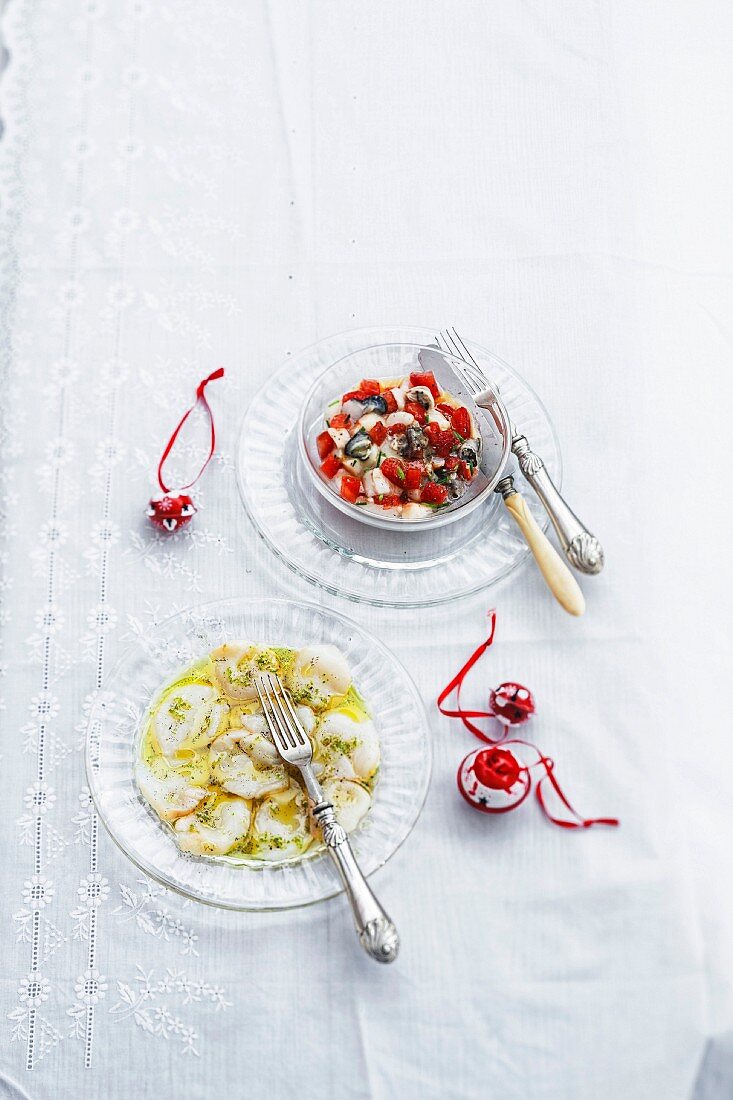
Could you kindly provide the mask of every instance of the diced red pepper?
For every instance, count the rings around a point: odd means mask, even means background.
[[[403,488],[406,480],[406,472],[404,464],[400,459],[392,458],[387,458],[381,464],[380,469],[385,478],[393,484]]]
[[[448,491],[446,487],[434,482],[428,482],[422,489],[420,498],[422,503],[429,503],[442,504],[446,502],[448,497]]]
[[[471,434],[471,420],[469,412],[463,405],[453,410],[451,417],[452,428],[465,439],[469,438]]]
[[[351,503],[355,502],[362,492],[362,483],[360,478],[345,474],[341,480],[340,491],[341,497]]]
[[[408,401],[410,402],[406,402],[404,411],[411,414],[420,425],[424,425],[426,423],[427,417],[425,409],[417,402]]]
[[[407,429],[408,425],[404,423],[395,423],[388,427],[387,431],[390,436],[393,436],[405,433]]]
[[[445,468],[450,471],[457,470],[459,465],[459,459],[455,455],[451,455],[445,459]]]
[[[437,384],[435,377],[432,371],[424,372],[412,372],[410,375],[410,382],[411,386],[420,386],[427,387],[431,392],[436,400],[439,396],[441,391]]]
[[[395,507],[403,503],[401,496],[397,494],[382,494],[376,498],[377,503],[386,508]]]
[[[454,406],[449,405],[445,403],[437,403],[436,407],[443,415],[447,417],[450,422],[454,411]]]
[[[447,458],[458,443],[454,431],[448,430],[440,430],[431,442],[431,444],[436,454],[441,457]]]
[[[418,489],[420,487],[424,473],[424,466],[420,463],[410,463],[406,468],[404,486],[406,490],[410,491]]]
[[[316,440],[319,456],[323,461],[335,448],[335,443],[329,432],[325,431],[318,435]]]
[[[461,478],[466,481],[470,481],[474,475],[474,471],[470,464],[462,460],[460,460],[458,468],[458,473]]]
[[[388,388],[381,394],[387,405],[387,413],[391,413],[397,411],[398,407],[396,399],[390,388]]]
[[[334,454],[330,454],[321,465],[321,469],[325,475],[330,479],[334,477],[341,467],[341,460]]]
[[[367,433],[375,445],[379,446],[384,441],[387,435],[387,430],[384,424],[380,421],[377,421]]]
[[[424,428],[424,433],[428,440],[430,446],[434,446],[436,439],[440,435],[441,430],[438,424],[434,422],[429,422]]]
[[[381,386],[378,380],[364,379],[360,381],[360,389],[363,394],[368,395],[379,395],[381,391]]]
[[[341,399],[341,405],[352,399],[361,400],[365,399],[367,395],[358,389],[357,391],[350,391],[344,394]]]
[[[336,429],[346,427],[350,422],[350,418],[347,414],[342,412],[333,415],[329,422],[329,427]]]

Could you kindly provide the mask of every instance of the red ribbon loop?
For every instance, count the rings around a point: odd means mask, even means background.
[[[157,473],[159,485],[163,493],[168,493],[171,487],[167,486],[163,479],[163,466],[171,451],[183,426],[200,401],[204,405],[209,418],[211,431],[209,453],[198,473],[187,485],[178,486],[181,490],[191,488],[200,478],[214,454],[216,441],[213,414],[204,392],[208,383],[224,377],[224,368],[220,367],[199,383],[196,392],[196,401],[184,414],[172,434],[168,442],[160,460]]]
[[[489,711],[481,711],[463,710],[460,705],[460,695],[463,682],[466,676],[486,651],[493,643],[496,626],[496,611],[492,609],[489,613],[490,625],[490,632],[488,637],[475,651],[455,676],[439,695],[437,702],[438,709],[445,716],[460,719],[465,727],[480,740],[489,744],[498,744],[506,737],[506,729],[499,738],[492,738],[479,727],[469,720],[473,718],[490,718],[495,716]],[[446,699],[455,690],[458,709],[450,710],[443,705]]]

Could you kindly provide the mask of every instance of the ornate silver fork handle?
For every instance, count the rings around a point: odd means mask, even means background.
[[[399,950],[399,938],[396,927],[371,890],[356,861],[346,832],[336,820],[333,804],[324,800],[314,806],[313,813],[322,831],[323,838],[332,859],[337,868],[350,904],[358,936],[366,952],[378,962],[389,963],[395,959]]]
[[[567,504],[550,477],[541,458],[533,452],[526,437],[517,433],[513,426],[512,450],[517,458],[521,472],[535,491],[550,519],[566,556],[572,565],[581,572],[592,575],[597,574],[603,569],[604,555],[600,542],[582,523]]]
[[[391,963],[397,956],[399,949],[399,937],[394,924],[371,890],[356,861],[346,832],[336,819],[333,804],[324,797],[323,791],[312,769],[312,744],[279,677],[271,673],[260,673],[255,678],[255,686],[274,745],[282,758],[300,770],[312,807],[315,819],[320,828],[329,854],[337,868],[350,904],[359,939],[366,952],[379,963]]]

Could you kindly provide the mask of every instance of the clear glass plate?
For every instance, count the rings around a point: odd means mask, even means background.
[[[386,607],[426,607],[451,602],[499,583],[528,558],[529,549],[495,493],[458,521],[437,530],[404,532],[371,528],[342,513],[314,486],[311,472],[304,469],[298,429],[301,407],[315,382],[326,369],[357,351],[367,350],[376,365],[380,348],[401,343],[417,349],[433,344],[435,331],[409,327],[355,330],[326,339],[287,360],[253,398],[242,423],[236,471],[242,501],[255,526],[274,553],[301,577],[333,594],[355,601]],[[467,346],[498,389],[511,417],[542,457],[555,484],[561,485],[561,461],[558,443],[546,410],[527,383],[492,353],[469,341]],[[543,530],[550,521],[521,476],[512,455],[505,472],[516,474],[519,489],[528,488],[524,498]]]
[[[280,600],[236,598],[202,605],[173,616],[140,640],[122,657],[94,701],[87,730],[87,773],[92,795],[102,822],[123,852],[145,873],[179,894],[212,905],[235,910],[272,910],[303,906],[337,895],[343,888],[326,852],[281,864],[233,863],[189,856],[179,851],[170,832],[140,796],[133,775],[145,712],[162,685],[198,658],[227,641],[242,640],[294,647],[325,643],[335,644],[346,656],[355,682],[370,708],[379,732],[382,758],[371,809],[351,838],[355,854],[366,876],[388,861],[410,833],[423,807],[429,784],[431,752],[427,718],[419,693],[404,668],[381,642],[351,620],[317,605]]]

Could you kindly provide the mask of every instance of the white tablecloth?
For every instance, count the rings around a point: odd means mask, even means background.
[[[46,1100],[239,1096],[603,1100],[689,1097],[708,1038],[733,1026],[729,773],[726,605],[718,590],[729,523],[715,502],[719,431],[730,388],[730,58],[733,18],[727,3],[438,2],[186,3],[10,0],[3,21],[10,60],[2,82],[2,475],[4,494],[4,659],[0,1094]],[[484,687],[512,676],[532,686],[540,707],[534,730],[583,813],[619,814],[621,829],[569,833],[546,824],[535,804],[495,821],[471,812],[455,792],[455,767],[476,742],[431,710],[436,768],[426,808],[412,839],[374,881],[402,929],[403,951],[393,968],[377,968],[358,951],[342,899],[297,914],[225,916],[170,897],[142,877],[97,826],[83,776],[84,707],[133,633],[189,603],[233,593],[315,595],[269,555],[240,509],[232,470],[238,421],[253,391],[286,356],[335,330],[385,323],[453,324],[512,363],[545,398],[563,443],[568,498],[606,543],[607,570],[584,585],[589,607],[582,622],[563,617],[530,567],[492,595],[442,612],[393,614],[347,605],[341,609],[386,636],[430,700],[483,634],[487,605],[499,608],[497,644],[485,664]],[[164,546],[141,518],[160,448],[200,378],[223,363],[228,377],[213,390],[221,449],[195,496],[201,510],[190,529]]]

